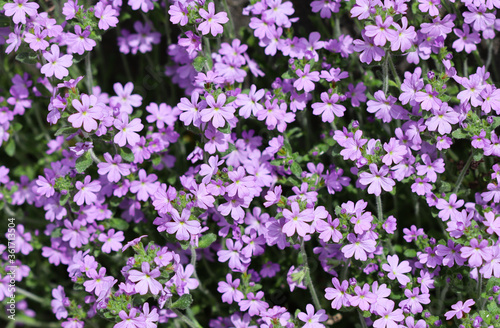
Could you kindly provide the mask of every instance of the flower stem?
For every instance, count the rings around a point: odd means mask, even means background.
[[[383,91],[386,96],[388,91],[389,85],[389,75],[388,71],[390,55],[391,54],[387,54],[382,67],[383,71]]]
[[[357,312],[358,312],[359,319],[363,328],[368,328],[364,317],[362,314],[362,313],[358,308]]]
[[[32,293],[21,288],[16,286],[16,292],[27,297],[28,298],[39,303],[43,305],[48,303],[46,300]]]
[[[376,196],[377,214],[377,216],[379,220],[379,222],[383,222],[383,214],[382,203],[381,196],[379,195],[377,196]]]
[[[306,276],[305,279],[306,279],[306,283],[311,294],[315,308],[318,310],[322,308],[318,297],[314,286],[310,275],[310,269],[308,263],[308,258],[306,253],[304,244],[304,240],[302,239],[300,250],[304,263]]]
[[[86,75],[86,79],[87,91],[90,93],[88,94],[92,94],[93,84],[92,68],[91,64],[91,60],[90,58],[91,54],[89,52],[85,58]]]
[[[185,323],[190,327],[193,328],[202,328],[202,327],[198,322],[194,322],[186,316],[176,309],[172,309],[173,312]]]
[[[401,87],[401,81],[398,75],[397,71],[393,62],[392,57],[390,54],[387,54],[391,71],[399,88]]]
[[[454,187],[453,192],[455,195],[458,191],[462,182],[469,167],[472,162],[473,158],[473,154],[471,154],[466,163],[462,169],[457,180],[455,188]]]

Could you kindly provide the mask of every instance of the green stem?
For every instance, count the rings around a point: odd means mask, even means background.
[[[222,0],[223,6],[228,16],[229,20],[229,37],[230,39],[234,39],[235,37],[235,30],[234,23],[232,17],[231,12],[229,9],[227,2],[227,0]]]
[[[183,314],[178,310],[176,309],[172,309],[173,312],[184,322],[190,327],[193,328],[204,328],[197,322],[195,322],[190,319]]]
[[[191,245],[190,246],[191,256],[191,260],[190,262],[193,267],[193,274],[194,278],[198,280],[199,284],[198,287],[200,291],[204,294],[213,302],[215,302],[212,304],[216,304],[217,302],[213,295],[205,288],[198,276],[197,273],[196,267],[197,259],[196,249]]]
[[[399,77],[391,56],[390,53],[387,55],[389,59],[389,63],[391,71],[399,88],[401,87],[401,81]]]
[[[458,177],[455,188],[454,188],[453,192],[455,195],[458,191],[462,182],[469,167],[472,162],[473,158],[473,154],[471,154],[463,168]]]
[[[379,195],[377,196],[376,196],[377,214],[377,216],[380,222],[383,222],[383,212],[381,196]]]
[[[389,86],[389,72],[388,74],[389,60],[390,56],[391,55],[387,54],[382,67],[383,71],[383,91],[386,96],[387,96],[387,94]]]
[[[310,269],[308,263],[308,259],[307,254],[305,250],[304,240],[302,239],[301,245],[300,248],[300,252],[302,256],[304,262],[306,277],[305,277],[307,285],[312,297],[315,308],[318,310],[322,308],[318,297],[313,283],[310,274]]]
[[[30,299],[39,303],[43,305],[48,304],[47,300],[44,299],[32,293],[21,288],[17,286],[16,287],[16,293],[23,295]]]
[[[358,313],[359,319],[363,328],[368,328],[364,317],[362,314],[361,310],[358,309],[357,311]]]
[[[92,67],[91,64],[90,53],[89,52],[85,58],[86,78],[87,93],[88,91],[90,95],[91,93],[92,95],[93,83]]]

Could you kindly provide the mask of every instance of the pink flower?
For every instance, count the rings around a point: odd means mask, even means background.
[[[136,94],[132,94],[134,87],[133,82],[127,82],[124,87],[119,83],[114,84],[113,88],[117,96],[110,97],[110,102],[111,106],[120,105],[120,113],[132,114],[133,107],[137,107],[141,106],[142,102],[142,97]]]
[[[77,113],[73,114],[68,117],[68,121],[71,123],[74,128],[80,128],[83,124],[83,129],[87,132],[91,132],[92,130],[96,130],[98,126],[96,120],[101,120],[103,117],[103,110],[102,103],[97,103],[98,100],[96,96],[93,95],[89,96],[85,94],[82,94],[81,101],[75,98],[72,102],[73,107],[77,110]]]
[[[76,189],[79,190],[75,195],[73,199],[79,206],[83,205],[84,203],[88,205],[93,205],[97,199],[97,195],[95,194],[101,190],[101,186],[99,181],[97,180],[91,182],[91,176],[87,175],[85,178],[83,184],[81,181],[77,181],[75,185]]]
[[[165,224],[167,232],[170,234],[176,233],[176,238],[179,240],[189,240],[192,236],[200,233],[201,229],[200,222],[195,219],[190,221],[191,213],[188,209],[183,209],[180,217],[177,211],[173,211],[172,217],[174,221],[168,222]]]
[[[125,146],[127,143],[131,146],[135,146],[139,142],[140,138],[139,134],[135,132],[141,131],[144,127],[141,122],[140,118],[134,118],[129,124],[129,118],[127,114],[123,114],[120,119],[115,119],[114,123],[114,127],[120,131],[114,136],[114,142],[121,147]]]
[[[388,16],[384,22],[380,15],[376,15],[375,20],[376,26],[370,25],[366,26],[365,31],[365,36],[374,38],[374,44],[377,46],[385,46],[387,39],[389,39],[397,37],[397,31],[388,28],[392,26],[393,20],[392,16]]]
[[[463,258],[466,259],[468,258],[468,262],[471,267],[480,267],[483,263],[483,261],[489,261],[491,258],[491,252],[488,246],[488,240],[484,240],[484,239],[479,242],[475,237],[470,242],[470,246],[463,246],[460,251]]]
[[[44,52],[43,57],[49,62],[43,66],[42,65],[41,72],[47,77],[55,76],[56,78],[61,79],[69,74],[67,68],[71,66],[73,62],[72,63],[73,55],[64,55],[60,57],[60,50],[58,45],[54,44],[51,47],[51,52]]]
[[[318,311],[315,314],[315,309],[313,305],[311,304],[307,304],[306,309],[307,313],[303,313],[303,312],[298,313],[297,318],[305,323],[306,324],[301,327],[306,328],[324,328],[325,326],[319,322],[323,322],[327,320],[328,320],[328,316],[326,315],[326,311],[322,309]]]
[[[446,320],[450,320],[454,317],[458,318],[456,319],[460,319],[462,318],[464,313],[469,313],[471,309],[470,308],[471,306],[475,304],[475,300],[469,299],[464,302],[460,301],[455,304],[451,306],[453,310],[449,311],[445,313]]]
[[[383,264],[382,269],[387,272],[389,272],[388,277],[392,280],[397,279],[400,284],[406,286],[407,283],[412,280],[407,276],[405,274],[411,271],[411,268],[408,261],[402,261],[400,264],[398,255],[388,255],[387,258],[388,264]]]
[[[105,233],[99,235],[98,240],[104,243],[102,246],[102,251],[109,254],[111,251],[115,251],[121,250],[122,246],[121,242],[125,239],[124,236],[123,231],[119,231],[115,233],[115,229],[110,229],[107,234],[103,234]]]
[[[268,308],[269,306],[266,301],[261,301],[264,295],[264,291],[258,291],[255,295],[251,292],[247,294],[247,298],[246,300],[242,300],[238,302],[241,311],[247,311],[248,309],[248,313],[252,316],[257,315]]]
[[[105,153],[104,158],[106,162],[98,163],[98,174],[103,175],[107,174],[108,181],[113,182],[118,182],[122,176],[126,176],[130,174],[130,165],[126,163],[121,163],[122,159],[120,155],[116,154],[113,159],[109,153]]]
[[[376,247],[376,241],[370,238],[367,233],[360,236],[351,233],[347,236],[347,240],[351,243],[346,245],[342,248],[342,252],[346,258],[350,258],[354,256],[355,259],[363,261],[367,261],[367,253],[372,253],[376,250],[375,245]]]
[[[199,10],[200,16],[206,20],[198,26],[198,30],[204,35],[211,33],[214,37],[223,32],[223,28],[221,24],[226,24],[229,20],[226,13],[222,12],[215,14],[215,7],[213,2],[208,3],[208,12],[203,8]]]
[[[28,4],[28,0],[14,0],[14,3],[7,3],[4,5],[5,15],[8,16],[13,16],[13,22],[16,24],[23,23],[21,24],[26,24],[26,14],[31,17],[38,15],[37,10],[40,6],[36,3],[30,2]]]
[[[346,108],[342,105],[335,104],[339,101],[339,94],[333,94],[329,97],[328,92],[322,92],[321,97],[322,103],[316,103],[312,104],[313,112],[314,115],[322,115],[322,122],[332,123],[335,117],[343,117],[346,110]]]
[[[110,5],[105,6],[103,2],[99,2],[94,6],[94,10],[95,17],[99,18],[99,22],[98,25],[99,29],[106,30],[110,27],[116,27],[118,20],[117,16],[119,15],[117,11]]]
[[[286,222],[282,229],[283,233],[286,233],[289,238],[296,233],[303,238],[306,234],[311,232],[311,226],[307,222],[313,221],[314,219],[313,211],[310,209],[306,209],[301,211],[297,202],[293,202],[291,205],[291,211],[287,209],[283,209],[283,215],[286,220]]]
[[[383,308],[378,314],[382,317],[376,320],[373,324],[373,328],[394,328],[398,327],[397,322],[403,321],[405,317],[402,310],[400,309],[393,310],[395,305],[393,301],[389,302],[387,307]]]
[[[310,64],[305,64],[303,72],[301,69],[297,69],[296,74],[298,75],[298,79],[295,81],[293,85],[298,91],[303,90],[306,92],[309,92],[315,89],[315,85],[314,82],[318,82],[320,79],[319,74],[320,73],[315,71],[311,72],[310,71]]]
[[[142,316],[137,316],[138,312],[136,308],[135,309],[134,307],[130,309],[130,313],[128,314],[123,310],[119,311],[119,316],[122,320],[123,321],[119,322],[112,327],[115,328],[144,328],[145,326],[145,318]]]
[[[162,284],[155,279],[161,275],[160,271],[158,267],[150,271],[150,264],[147,262],[143,262],[141,266],[142,272],[137,270],[130,270],[128,279],[131,281],[136,283],[135,288],[136,292],[142,295],[147,294],[149,290],[153,295],[157,295],[163,289]]]
[[[366,172],[362,172],[359,177],[359,183],[366,186],[369,185],[368,189],[368,193],[378,196],[381,194],[381,189],[390,192],[395,184],[394,180],[390,178],[386,177],[389,171],[388,167],[384,165],[379,170],[376,164],[372,163],[369,167],[371,173]]]
[[[229,106],[225,106],[226,100],[227,99],[225,94],[221,93],[218,97],[216,102],[212,95],[208,95],[206,98],[206,102],[209,107],[204,109],[200,113],[202,122],[207,122],[211,121],[214,128],[224,127],[226,120],[233,119],[235,111],[233,107]]]

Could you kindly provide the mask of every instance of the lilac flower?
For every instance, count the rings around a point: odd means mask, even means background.
[[[370,285],[366,283],[365,283],[362,289],[359,285],[354,288],[355,295],[351,296],[349,300],[351,306],[355,306],[359,307],[359,309],[363,311],[367,311],[370,309],[370,305],[374,303],[377,299],[377,297],[374,293],[370,292]]]
[[[114,142],[121,147],[125,146],[127,143],[131,146],[134,146],[140,140],[140,136],[137,132],[141,131],[144,127],[141,122],[140,118],[135,118],[129,122],[129,118],[127,114],[123,114],[120,118],[114,120],[114,127],[119,131],[114,137]]]
[[[423,91],[419,91],[415,93],[415,101],[422,104],[421,105],[422,109],[427,110],[439,110],[442,104],[442,103],[441,99],[437,98],[438,94],[438,92],[433,90],[431,85],[427,84],[425,87],[425,92]]]
[[[180,2],[177,2],[171,5],[170,5],[168,13],[169,13],[170,17],[170,21],[174,24],[179,24],[180,26],[184,26],[188,23],[189,19],[188,15],[189,13],[187,9],[186,5]]]
[[[99,18],[99,22],[98,25],[99,29],[106,30],[112,27],[116,27],[119,20],[118,19],[119,14],[117,10],[113,9],[112,5],[105,5],[104,2],[99,2],[94,6],[94,11],[95,17]]]
[[[464,302],[460,301],[455,304],[451,306],[453,310],[449,311],[445,313],[446,320],[450,320],[454,317],[458,318],[456,319],[461,319],[465,312],[465,314],[470,312],[470,307],[475,304],[475,300],[469,299]]]
[[[463,24],[463,31],[459,29],[454,29],[453,31],[459,38],[453,42],[452,46],[457,52],[461,52],[465,50],[466,53],[470,53],[478,48],[477,47],[476,44],[479,44],[481,41],[481,37],[477,31],[470,32],[470,26],[467,24]]]
[[[394,51],[401,50],[401,52],[405,52],[406,50],[410,49],[413,43],[417,39],[417,34],[415,31],[415,27],[413,26],[408,27],[408,19],[404,16],[401,18],[402,26],[394,22],[392,25],[396,28],[395,33],[388,33],[387,38],[391,43],[391,50]]]
[[[67,69],[69,67],[73,64],[72,60],[73,56],[71,55],[64,55],[60,57],[60,53],[59,46],[54,43],[51,47],[51,52],[44,52],[43,57],[49,62],[41,67],[41,72],[47,77],[55,76],[56,78],[61,79],[68,75],[69,73]]]
[[[366,233],[360,236],[351,233],[347,235],[347,240],[351,243],[346,245],[342,248],[342,252],[346,258],[350,258],[354,256],[355,259],[363,261],[367,261],[367,253],[372,253],[375,251],[376,241],[370,238],[370,236]]]
[[[223,28],[221,24],[226,24],[229,20],[226,12],[220,12],[215,15],[215,7],[213,2],[210,2],[207,8],[208,12],[203,8],[199,10],[199,13],[202,18],[205,19],[198,27],[198,29],[204,35],[211,33],[214,37],[223,32]]]
[[[483,263],[483,261],[489,261],[491,258],[491,252],[488,246],[488,240],[484,240],[484,239],[479,242],[475,237],[470,242],[470,246],[463,246],[460,251],[463,258],[466,259],[468,258],[468,262],[471,267],[480,267]]]
[[[315,87],[314,82],[318,82],[320,80],[319,76],[319,72],[314,71],[310,73],[310,64],[305,64],[303,72],[301,69],[297,69],[296,74],[298,75],[298,79],[295,81],[293,85],[298,91],[303,90],[306,92],[309,92],[315,89]]]
[[[405,274],[411,271],[411,268],[408,261],[402,261],[400,264],[398,255],[388,255],[387,260],[388,264],[383,264],[382,269],[387,272],[389,272],[388,277],[392,280],[397,279],[400,284],[404,286],[412,280],[407,276]]]
[[[363,40],[356,39],[353,43],[353,49],[357,52],[361,52],[359,58],[362,63],[370,64],[373,61],[380,61],[385,54],[384,49],[375,45],[374,46],[373,38],[367,37],[363,30],[362,35]]]
[[[369,167],[371,173],[366,172],[362,172],[359,177],[359,183],[365,186],[369,185],[368,189],[368,193],[373,194],[376,196],[380,195],[382,189],[388,192],[392,190],[395,183],[392,179],[386,176],[389,171],[388,167],[384,165],[379,170],[376,165],[377,164],[371,163]]]
[[[423,154],[422,156],[422,160],[425,164],[417,164],[416,168],[417,170],[417,175],[421,175],[419,176],[425,175],[428,177],[431,182],[435,182],[437,179],[437,174],[435,173],[442,173],[445,171],[444,164],[444,159],[440,158],[434,161],[433,162],[428,154]]]
[[[270,306],[265,301],[261,301],[264,295],[264,291],[259,291],[255,294],[251,292],[246,295],[247,300],[242,300],[238,302],[241,311],[247,311],[248,309],[248,314],[251,316],[260,315],[258,314],[265,310]]]
[[[301,312],[297,313],[297,318],[305,323],[306,324],[301,327],[306,328],[323,328],[325,327],[321,322],[327,321],[328,317],[326,314],[326,311],[322,309],[316,312],[314,306],[311,304],[307,304],[306,309],[307,313]]]
[[[388,28],[393,25],[393,20],[392,16],[388,16],[384,22],[380,15],[376,15],[375,20],[376,26],[370,25],[365,27],[365,36],[374,38],[374,44],[377,46],[384,46],[387,40],[388,39],[397,37],[397,32],[394,30]]]
[[[129,314],[128,314],[123,310],[120,311],[118,315],[122,321],[114,325],[113,328],[144,328],[145,324],[145,318],[142,316],[137,316],[138,312],[136,308],[132,307],[130,310]]]
[[[95,180],[91,182],[91,176],[87,175],[85,178],[83,184],[81,181],[77,181],[75,185],[76,189],[79,190],[75,195],[73,199],[76,203],[76,204],[80,206],[84,204],[91,205],[95,203],[97,199],[96,193],[101,190],[101,185],[99,181]]]
[[[72,224],[68,219],[64,219],[64,224],[65,228],[61,230],[62,236],[62,241],[69,241],[70,247],[74,248],[78,248],[83,245],[88,243],[89,233],[85,230],[79,230],[82,226],[81,221],[74,221]]]
[[[446,221],[452,217],[454,217],[460,213],[458,209],[463,206],[464,202],[464,200],[458,200],[457,202],[457,196],[456,194],[451,194],[448,202],[444,199],[439,199],[437,204],[436,205],[436,209],[437,207],[440,211],[438,216],[444,221]]]
[[[322,121],[330,123],[334,120],[335,116],[339,117],[343,116],[346,109],[344,106],[336,104],[339,99],[339,94],[333,94],[329,97],[328,93],[324,92],[321,95],[322,103],[315,103],[310,106],[313,108],[313,115],[322,115]]]
[[[228,273],[226,276],[226,281],[228,282],[220,281],[218,284],[218,292],[222,294],[222,301],[226,303],[231,304],[234,302],[240,302],[244,297],[243,293],[237,289],[240,284],[240,279],[236,279],[233,281],[231,274]]]
[[[402,310],[398,308],[398,309],[394,310],[394,302],[390,302],[386,308],[384,308],[378,313],[382,318],[377,319],[373,324],[373,328],[394,328],[398,327],[397,322],[403,321],[405,317]]]
[[[283,228],[283,233],[286,233],[290,238],[296,231],[298,235],[302,237],[311,232],[311,226],[306,222],[311,222],[314,218],[313,213],[311,209],[306,209],[301,211],[297,202],[293,202],[291,205],[291,211],[287,209],[283,209],[283,215],[286,220],[286,222]]]
[[[227,250],[221,250],[217,252],[219,258],[219,262],[225,262],[229,260],[229,267],[233,270],[239,271],[243,271],[246,265],[250,264],[250,259],[245,257],[241,253],[242,243],[239,241],[234,242],[232,239],[226,239],[226,244]]]
[[[93,95],[89,96],[85,94],[81,94],[81,101],[78,99],[74,99],[72,102],[73,108],[78,112],[69,116],[68,120],[74,128],[79,128],[83,126],[83,128],[86,132],[90,132],[97,129],[98,127],[96,120],[101,120],[103,117],[103,104],[96,102],[98,101],[97,97]]]
[[[66,41],[72,53],[77,53],[82,56],[85,51],[90,51],[96,46],[96,42],[89,37],[91,33],[89,27],[82,31],[81,25],[75,25],[75,33],[67,33],[66,37]]]
[[[161,274],[158,267],[152,270],[150,268],[150,264],[147,262],[143,262],[141,265],[141,271],[135,270],[130,270],[128,278],[131,281],[136,283],[135,288],[136,292],[142,295],[147,294],[149,290],[153,295],[157,295],[162,289],[162,284],[158,282],[155,278],[158,278]]]
[[[151,195],[154,195],[158,187],[158,182],[155,181],[159,178],[154,174],[147,175],[145,169],[140,169],[138,175],[140,180],[133,181],[130,186],[130,192],[137,194],[137,199],[143,201],[147,201]]]
[[[111,251],[116,251],[120,250],[122,247],[121,241],[122,242],[125,238],[122,230],[115,233],[115,229],[110,229],[107,234],[100,234],[98,238],[98,240],[104,243],[102,246],[102,251],[105,253],[111,253]]]
[[[459,114],[450,107],[445,103],[442,103],[441,107],[436,110],[432,110],[433,116],[427,119],[425,123],[429,131],[437,131],[441,134],[447,134],[451,132],[452,128],[451,124],[455,124],[459,122]]]
[[[64,288],[60,285],[56,288],[52,289],[52,293],[53,299],[51,302],[52,309],[58,320],[60,320],[64,318],[67,318],[68,314],[67,308],[70,306],[70,302],[69,298],[65,296]]]
[[[135,10],[141,9],[142,11],[146,13],[147,12],[154,9],[154,4],[152,0],[128,0],[128,5],[131,6],[132,9]]]
[[[399,303],[400,308],[402,308],[405,312],[409,312],[413,314],[421,313],[423,310],[422,304],[430,304],[430,294],[426,293],[420,294],[420,290],[417,286],[412,290],[406,289],[404,293],[407,298]]]
[[[133,82],[127,82],[124,87],[119,83],[114,84],[113,88],[117,96],[110,97],[110,102],[111,106],[115,106],[120,105],[120,113],[126,113],[130,115],[133,111],[133,107],[137,107],[141,106],[142,102],[142,98],[140,95],[132,94],[134,87]]]
[[[183,209],[181,215],[178,214],[177,211],[173,212],[173,222],[167,222],[165,225],[168,233],[172,234],[176,233],[176,238],[179,240],[188,240],[201,232],[201,228],[200,223],[196,220],[189,220],[191,216],[191,212],[187,209]]]
[[[226,95],[222,92],[217,98],[217,102],[211,94],[206,97],[206,102],[209,107],[204,109],[200,112],[202,122],[211,122],[214,127],[217,128],[224,127],[227,121],[233,118],[235,110],[232,106],[226,106]]]
[[[102,162],[97,164],[98,168],[98,174],[103,175],[107,175],[108,181],[113,182],[118,182],[122,176],[126,176],[131,173],[130,168],[130,164],[122,163],[122,158],[118,153],[112,158],[108,152],[103,155],[106,162]]]
[[[30,45],[30,48],[36,51],[40,50],[44,50],[49,46],[49,42],[45,40],[48,34],[47,30],[41,30],[40,26],[35,26],[34,33],[35,34],[29,33],[30,32],[25,33],[25,37],[24,41]]]
[[[341,283],[335,276],[332,280],[333,288],[329,287],[325,289],[325,298],[328,300],[332,300],[331,307],[337,310],[341,309],[344,305],[346,307],[350,306],[350,301],[349,303],[350,295],[346,293],[349,286],[349,281],[345,280]]]
[[[259,103],[259,100],[263,98],[265,94],[265,90],[257,90],[256,86],[252,84],[250,88],[250,91],[248,95],[246,94],[240,93],[235,101],[236,106],[241,107],[239,110],[239,115],[245,118],[250,117],[250,114],[256,116],[258,111],[263,109],[263,105]]]
[[[13,16],[13,22],[16,24],[26,24],[26,15],[31,17],[38,15],[37,10],[40,6],[36,3],[30,2],[27,0],[14,0],[14,3],[5,3],[3,8],[6,16]]]
[[[383,91],[379,90],[380,91],[375,92],[374,96],[376,100],[370,100],[366,103],[368,104],[367,111],[371,113],[375,113],[375,117],[382,120],[384,123],[388,123],[393,119],[406,119],[408,116],[407,112],[399,105],[395,105],[397,98],[390,96],[386,97]]]

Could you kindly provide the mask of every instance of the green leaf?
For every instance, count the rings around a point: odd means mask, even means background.
[[[38,57],[37,59],[36,53],[32,52],[21,52],[14,58],[20,62],[27,64],[36,64],[38,61]]]
[[[494,118],[493,116],[493,123],[491,124],[491,128],[494,129],[500,125],[500,117],[495,116]]]
[[[133,153],[132,152],[130,148],[125,147],[120,149],[120,154],[123,159],[128,162],[133,162],[135,158]]]
[[[125,231],[128,229],[129,225],[129,223],[124,220],[120,218],[112,218],[106,221],[109,223],[110,228],[113,228],[117,230]]]
[[[464,139],[468,137],[468,135],[465,131],[461,129],[456,129],[458,130],[454,130],[452,133],[453,138],[458,139]]]
[[[160,157],[162,156],[156,155],[152,157],[152,162],[154,166],[158,166],[161,162],[162,158]]]
[[[483,153],[481,152],[476,152],[473,156],[473,160],[477,162],[479,162],[483,157]]]
[[[71,127],[62,127],[56,131],[55,136],[66,135],[70,135],[78,131],[78,129]]]
[[[288,72],[283,73],[281,77],[283,78],[281,79],[293,79],[294,77],[291,73],[290,71],[286,71]]]
[[[4,149],[7,155],[11,157],[14,155],[16,148],[15,142],[14,142],[13,138],[10,138],[6,145]]]
[[[404,252],[404,256],[407,258],[414,258],[417,254],[415,250],[413,249],[406,249]]]
[[[201,72],[205,66],[207,59],[203,56],[199,56],[195,58],[193,62],[193,67],[194,67],[196,71]]]
[[[302,177],[302,169],[299,164],[295,161],[294,161],[291,166],[291,170],[294,175],[298,178],[301,179]]]
[[[217,238],[217,236],[213,233],[210,233],[203,235],[200,239],[198,243],[198,248],[206,248],[210,246]]]
[[[225,134],[230,134],[231,132],[231,128],[228,122],[226,121],[225,125],[223,126],[225,127],[219,128],[218,129],[219,131]]]
[[[80,156],[76,161],[75,167],[78,173],[80,173],[84,172],[87,168],[91,166],[93,162],[89,152],[88,151],[83,154],[85,155]]]
[[[60,206],[64,206],[66,204],[70,197],[70,193],[68,191],[66,194],[62,195],[59,201],[60,205]]]

